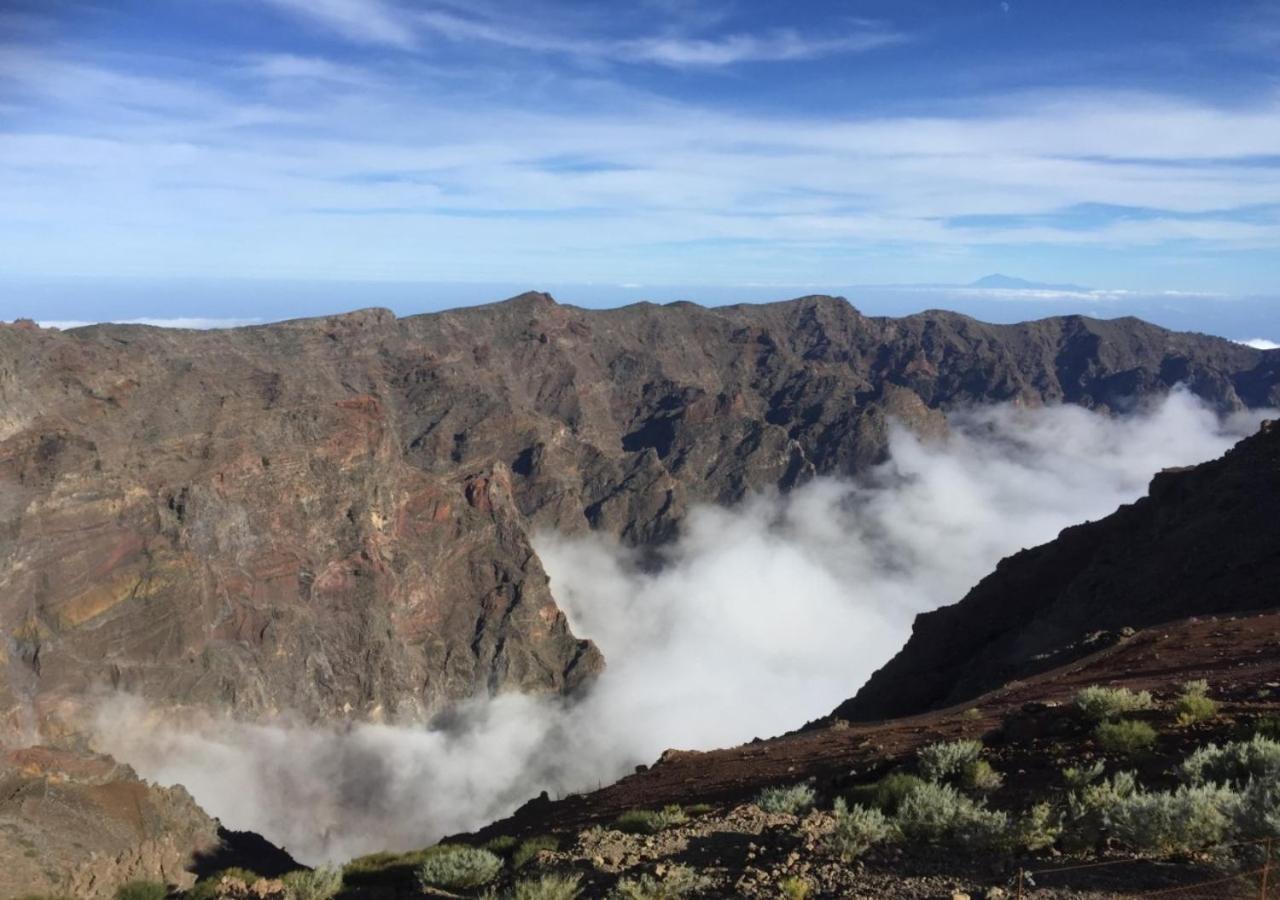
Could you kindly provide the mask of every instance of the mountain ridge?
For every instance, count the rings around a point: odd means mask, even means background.
[[[732,503],[761,488],[788,489],[819,475],[853,476],[885,458],[891,417],[921,435],[944,435],[946,409],[981,402],[1060,403],[1122,412],[1181,383],[1221,412],[1280,403],[1280,355],[1137,322],[1063,318],[1009,326],[983,324],[958,314],[926,313],[898,319],[865,317],[844,299],[818,296],[756,306],[639,305],[602,311],[559,305],[546,293],[530,292],[504,302],[403,318],[381,309],[219,331],[176,331],[137,325],[101,325],[64,332],[21,326],[0,327],[0,614],[10,647],[0,694],[0,729],[11,736],[65,727],[91,687],[124,689],[161,704],[197,704],[265,717],[287,709],[308,718],[421,719],[476,691],[573,691],[605,664],[595,647],[572,634],[528,538],[534,529],[605,532],[640,547],[671,540],[692,503]]]

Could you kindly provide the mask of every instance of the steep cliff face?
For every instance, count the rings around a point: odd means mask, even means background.
[[[229,331],[185,332],[134,326],[100,326],[64,332],[0,325],[0,733],[51,732],[73,715],[75,700],[96,686],[123,688],[163,703],[212,705],[252,715],[287,709],[312,717],[416,718],[478,690],[564,691],[600,670],[596,648],[571,634],[528,538],[533,528],[606,531],[638,545],[668,539],[693,501],[729,502],[763,486],[789,487],[816,474],[853,474],[884,456],[889,416],[923,432],[944,432],[946,407],[974,402],[1071,403],[1119,410],[1182,381],[1222,410],[1280,402],[1276,356],[1204,336],[1171,333],[1135,320],[1056,319],[1001,328],[943,312],[896,320],[865,318],[841,299],[817,297],[770,305],[705,309],[685,303],[588,312],[530,293],[501,304],[402,319],[380,310]]]
[[[1148,496],[1099,521],[1068,528],[1054,541],[1008,558],[959,603],[919,616],[908,644],[851,699],[836,710],[835,717],[862,720],[897,717],[954,704],[1101,648],[1126,627],[1140,628],[1191,616],[1246,612],[1280,606],[1280,423],[1268,422],[1258,434],[1243,441],[1221,459],[1186,469],[1165,471],[1154,478]]]

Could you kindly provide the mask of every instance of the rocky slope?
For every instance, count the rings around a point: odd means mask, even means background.
[[[33,892],[90,898],[111,897],[119,883],[134,879],[148,879],[185,887],[196,881],[192,866],[201,854],[216,855],[221,846],[217,823],[206,815],[182,788],[159,788],[139,780],[131,770],[106,757],[84,755],[48,748],[27,748],[0,757],[0,885],[0,896],[13,897]]]
[[[568,690],[604,664],[594,646],[571,635],[528,540],[532,528],[601,529],[638,545],[666,540],[696,501],[732,501],[753,488],[791,486],[818,473],[850,474],[883,457],[890,415],[923,432],[942,432],[946,408],[979,401],[1066,402],[1119,410],[1181,382],[1222,410],[1280,403],[1277,354],[1125,320],[1054,319],[1014,326],[990,326],[947,312],[896,319],[865,318],[840,298],[812,297],[779,304],[705,309],[688,304],[591,311],[558,305],[545,294],[527,294],[504,303],[398,320],[382,310],[229,331],[185,332],[134,326],[99,326],[64,332],[0,325],[0,731],[12,740],[36,732],[55,737],[87,691],[103,686],[125,689],[163,703],[213,705],[252,715],[288,709],[310,717],[415,718],[479,689]]]
[[[530,839],[553,849],[536,854],[522,869],[509,868],[498,877],[507,883],[553,871],[580,875],[584,898],[608,897],[620,881],[665,877],[680,866],[693,868],[702,887],[670,897],[785,898],[798,880],[807,884],[809,898],[1012,898],[1018,895],[1018,870],[1030,872],[1021,896],[1043,900],[1099,900],[1171,891],[1170,896],[1258,898],[1257,859],[1219,854],[1138,852],[1110,841],[1080,847],[1065,835],[1045,846],[970,847],[956,841],[885,843],[850,861],[840,859],[828,843],[836,797],[867,803],[866,789],[887,775],[920,772],[916,754],[929,744],[962,739],[982,741],[984,758],[1003,776],[1000,785],[981,794],[989,808],[1006,811],[1014,822],[1037,804],[1047,803],[1063,821],[1069,818],[1064,768],[1099,766],[1109,775],[1130,770],[1151,790],[1178,785],[1177,765],[1197,748],[1242,739],[1280,724],[1280,612],[1186,619],[1139,631],[1073,662],[973,698],[973,703],[877,723],[832,720],[789,735],[709,752],[668,751],[655,764],[598,791],[552,801],[543,797],[476,834],[457,836],[450,841],[497,847]],[[1103,746],[1073,703],[1078,690],[1099,684],[1153,693],[1156,708],[1135,715],[1154,729],[1154,745],[1138,754]],[[359,860],[349,868],[343,897],[387,900],[418,895],[412,872],[417,853]],[[796,815],[762,811],[755,802],[763,789],[804,783],[814,787],[816,809]],[[1204,679],[1218,707],[1209,717],[1190,723],[1178,719],[1177,696],[1182,682]],[[618,820],[638,810],[659,810],[681,804],[687,818],[652,834],[626,833]]]
[[[1187,469],[1166,471],[1153,478],[1148,496],[1101,520],[1065,529],[1054,542],[1009,557],[957,604],[918,616],[907,645],[850,700],[835,711],[837,717],[849,719],[889,718],[950,705],[1096,649],[1127,627],[1143,627],[1194,615],[1241,612],[1280,606],[1280,423],[1271,422],[1218,460]]]

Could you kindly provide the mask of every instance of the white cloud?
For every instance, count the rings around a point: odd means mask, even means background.
[[[1250,347],[1261,350],[1271,350],[1280,349],[1280,343],[1264,338],[1254,338],[1238,341],[1241,343]]]
[[[256,830],[308,861],[426,845],[442,835],[478,827],[545,789],[557,793],[593,788],[672,747],[709,749],[789,730],[836,707],[904,642],[914,613],[957,600],[1003,556],[1052,538],[1066,525],[1102,516],[1139,495],[1157,470],[1217,456],[1264,414],[1223,423],[1181,391],[1147,413],[1116,419],[1071,407],[1043,409],[988,408],[955,415],[950,441],[932,446],[894,429],[891,461],[860,484],[821,479],[786,497],[759,495],[732,509],[706,507],[693,511],[658,574],[641,570],[632,553],[606,540],[541,536],[535,544],[576,633],[596,639],[609,663],[593,689],[571,703],[516,695],[474,700],[438,729],[365,725],[314,728],[287,721],[253,724],[195,718],[190,723],[126,700],[103,708],[97,744],[157,782],[185,784],[199,802],[230,827]]]
[[[854,22],[845,26],[848,33],[828,36],[807,36],[793,30],[781,30],[760,34],[732,34],[708,38],[678,34],[625,39],[607,39],[583,35],[543,32],[530,27],[529,17],[504,20],[492,15],[481,18],[437,10],[419,13],[416,20],[430,30],[454,41],[478,41],[537,52],[557,53],[607,62],[651,63],[671,67],[718,67],[750,62],[773,62],[808,59],[835,54],[863,52],[904,41],[906,36],[882,28],[874,23]]]
[[[254,57],[247,67],[248,72],[265,78],[282,80],[301,79],[371,87],[376,81],[367,71],[357,66],[340,64],[318,57],[289,54],[267,54]]]
[[[1071,92],[956,101],[954,112],[929,115],[764,115],[676,102],[629,88],[592,67],[590,78],[504,58],[501,70],[433,68],[420,58],[393,54],[363,66],[316,57],[256,56],[204,78],[154,75],[172,69],[154,61],[94,60],[0,50],[0,76],[17,85],[24,105],[57,108],[69,127],[11,130],[0,145],[0,188],[7,213],[0,225],[0,268],[17,274],[224,275],[290,277],[549,281],[856,280],[858,254],[983,254],[992,246],[1054,246],[1096,253],[1179,245],[1178,260],[1195,260],[1199,252],[1269,250],[1280,244],[1280,221],[1261,213],[1234,218],[1230,210],[1280,205],[1280,169],[1229,163],[1280,154],[1280,95],[1263,95],[1226,106],[1149,93]],[[642,51],[683,58],[803,52],[822,37],[759,35],[695,47],[681,30],[657,44],[578,41],[492,13],[418,12],[386,6],[435,40],[478,41],[604,57]],[[1166,214],[1057,224],[1054,212],[1089,205],[1166,210]],[[981,227],[948,227],[955,216],[996,216]],[[870,23],[852,23],[854,37],[880,35]],[[999,216],[1030,217],[1031,227]]]
[[[770,62],[809,59],[841,53],[863,52],[904,41],[906,37],[889,31],[868,30],[847,35],[822,38],[802,35],[793,31],[782,31],[761,35],[739,34],[707,39],[687,37],[660,37],[624,42],[618,48],[623,58],[678,67],[711,67],[732,65],[747,62]]]
[[[392,5],[378,0],[265,0],[265,2],[333,31],[354,42],[380,44],[406,49],[414,47],[417,42],[415,33],[403,13]]]
[[[113,324],[129,324],[144,325],[165,328],[203,330],[240,327],[249,325],[260,324],[262,320],[257,318],[205,318],[195,317],[163,318],[144,318],[118,320]],[[84,320],[44,320],[37,323],[42,327],[65,330],[103,323]]]

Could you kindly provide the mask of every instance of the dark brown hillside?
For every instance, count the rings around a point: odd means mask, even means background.
[[[1231,613],[1280,606],[1280,425],[1273,422],[1214,462],[1157,475],[1148,496],[1099,521],[1065,529],[1055,541],[1006,559],[959,603],[919,616],[908,644],[851,699],[836,710],[836,717],[866,720],[906,715],[953,704],[1087,652],[1125,627],[1143,627],[1192,615]]]

